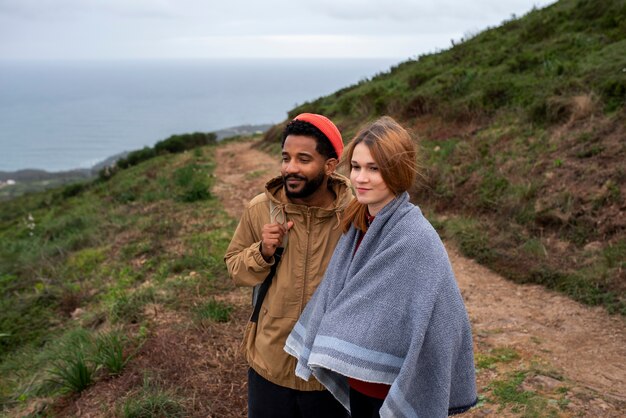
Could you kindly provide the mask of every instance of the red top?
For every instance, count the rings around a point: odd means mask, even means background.
[[[385,399],[390,389],[390,385],[379,383],[374,383],[357,380],[358,379],[348,378],[348,382],[350,387],[355,390],[363,394],[374,398],[381,399]],[[361,242],[366,232],[361,232],[358,239],[355,251],[359,248]],[[371,224],[375,217],[368,214],[370,213],[366,214],[367,218],[367,222],[368,226]]]

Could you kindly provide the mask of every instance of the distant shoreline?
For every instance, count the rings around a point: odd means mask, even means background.
[[[27,181],[37,181],[55,179],[64,179],[89,178],[95,176],[102,168],[113,165],[116,161],[124,157],[134,150],[127,150],[111,156],[94,165],[90,168],[77,168],[68,170],[56,171],[49,171],[42,169],[32,168],[28,168],[12,171],[0,171],[0,184],[4,183],[7,188],[6,182],[11,180],[16,182]],[[247,124],[214,131],[218,141],[235,136],[256,134],[265,132],[274,124],[267,124],[251,125]]]

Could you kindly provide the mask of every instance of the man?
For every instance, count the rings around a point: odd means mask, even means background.
[[[342,138],[336,126],[324,116],[305,113],[298,116],[288,124],[283,134],[281,176],[267,182],[265,192],[255,197],[247,206],[225,255],[225,260],[231,277],[237,285],[254,286],[263,282],[275,261],[274,255],[278,247],[284,246],[284,252],[277,268],[276,274],[262,303],[257,322],[249,322],[244,338],[247,360],[250,366],[248,374],[248,408],[250,418],[269,417],[348,417],[347,412],[320,383],[313,379],[305,381],[295,376],[295,359],[283,350],[286,339],[321,280],[341,233],[340,219],[343,211],[352,198],[348,180],[334,172],[343,149]],[[277,222],[270,223],[270,199],[273,214]]]

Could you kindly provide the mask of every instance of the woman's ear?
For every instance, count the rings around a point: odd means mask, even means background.
[[[325,172],[327,176],[328,176],[334,173],[337,167],[338,161],[336,158],[330,158],[326,160],[325,165]]]

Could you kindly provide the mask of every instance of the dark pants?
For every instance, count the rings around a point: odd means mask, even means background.
[[[379,411],[385,399],[374,398],[361,393],[351,388],[350,391],[350,398],[351,418],[380,418]]]
[[[345,418],[349,417],[345,408],[327,391],[300,391],[280,386],[268,381],[250,368],[248,372],[248,418]]]

